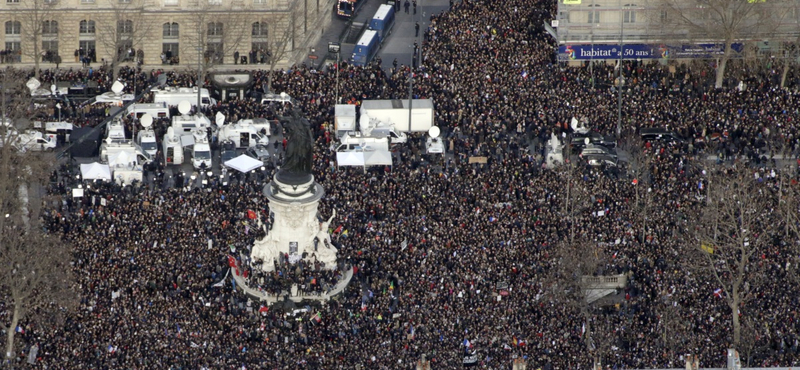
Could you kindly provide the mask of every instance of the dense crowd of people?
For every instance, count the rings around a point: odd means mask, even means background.
[[[132,188],[92,182],[81,199],[66,196],[75,176],[54,174],[51,192],[63,198],[44,213],[48,231],[62,236],[72,246],[80,304],[63,326],[24,320],[18,354],[22,363],[34,344],[39,349],[32,368],[229,369],[409,369],[424,355],[435,369],[461,368],[465,355],[476,354],[479,368],[506,369],[520,356],[534,369],[589,368],[597,359],[607,368],[682,368],[687,354],[699,355],[701,367],[722,367],[733,338],[732,313],[711,272],[685,268],[697,244],[686,235],[687,223],[701,209],[710,179],[727,177],[725,168],[745,168],[769,193],[797,184],[800,150],[798,131],[800,75],[793,71],[780,89],[779,65],[755,69],[732,61],[723,88],[713,88],[714,66],[702,63],[662,65],[631,61],[620,66],[625,77],[620,144],[630,154],[626,173],[584,164],[544,169],[542,148],[551,135],[570,137],[570,119],[586,120],[592,130],[612,135],[618,126],[616,71],[614,65],[570,66],[556,61],[550,38],[540,26],[555,11],[553,2],[465,0],[430,18],[419,68],[403,65],[334,66],[322,72],[301,64],[284,71],[252,70],[255,86],[288,93],[310,121],[316,142],[314,176],[327,192],[319,207],[322,220],[337,212],[330,231],[341,260],[356,273],[345,291],[326,304],[302,303],[303,310],[265,306],[237,291],[226,277],[232,256],[247,274],[251,287],[276,294],[297,283],[318,294],[335,284],[342,271],[322,272],[312,264],[293,265],[281,260],[275,273],[263,273],[240,254],[269,231],[269,205],[261,190],[273,172],[232,175],[233,181],[212,178],[203,188],[178,186],[172,181],[146,182]],[[800,361],[797,303],[798,236],[789,225],[778,225],[750,268],[760,277],[748,280],[748,297],[737,310],[743,322],[742,360],[753,366],[797,366]],[[398,148],[392,168],[355,169],[335,166],[333,112],[336,101],[357,104],[366,99],[406,98],[410,73],[417,98],[431,98],[451,156],[425,156],[423,137]],[[625,275],[628,285],[616,294],[591,306],[566,299],[554,281],[575,261],[595,267],[588,275]],[[222,111],[230,122],[243,118],[276,118],[282,108],[246,99],[218,103],[203,111],[211,117]],[[194,86],[192,73],[123,69],[117,77],[140,91],[157,75],[166,73],[169,86]],[[42,80],[96,81],[102,93],[112,83],[108,69],[43,71]],[[688,139],[684,142],[634,141],[642,127],[668,128]],[[64,114],[77,124],[96,125],[107,113],[104,108],[75,106]],[[564,255],[564,244],[579,240],[586,246],[580,256]],[[469,157],[486,157],[486,163],[470,164]],[[721,168],[706,159],[712,155],[720,158]]]

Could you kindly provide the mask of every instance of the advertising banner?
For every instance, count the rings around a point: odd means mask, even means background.
[[[716,58],[724,53],[724,44],[693,44],[671,45],[626,44],[621,47],[615,44],[581,44],[559,45],[559,61],[603,59],[619,59],[621,54],[622,59],[652,59],[685,58]],[[742,51],[743,47],[741,43],[734,43],[731,48],[738,53]]]

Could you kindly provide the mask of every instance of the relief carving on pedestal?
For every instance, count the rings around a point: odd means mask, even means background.
[[[286,213],[286,222],[289,227],[294,228],[298,228],[301,224],[303,220],[303,207],[298,203],[294,203],[289,207],[287,208]]]

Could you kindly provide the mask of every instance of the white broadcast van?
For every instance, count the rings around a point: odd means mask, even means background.
[[[261,130],[252,124],[247,122],[239,121],[239,122],[222,126],[219,130],[218,135],[218,140],[221,142],[227,140],[234,142],[237,148],[247,148],[254,147],[259,144],[264,145],[269,145],[269,138],[261,133]]]
[[[177,106],[183,101],[188,101],[191,105],[196,105],[198,94],[198,87],[157,87],[150,90],[153,92],[153,103],[164,103],[168,106]],[[202,88],[200,91],[200,96],[201,106],[204,108],[216,104],[216,100],[211,97],[208,89]]]
[[[128,114],[132,116],[134,115],[138,118],[145,114],[149,114],[153,117],[162,118],[169,118],[170,116],[169,108],[165,102],[158,103],[135,103],[130,105],[127,110]]]

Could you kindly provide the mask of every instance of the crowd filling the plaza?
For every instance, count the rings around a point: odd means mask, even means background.
[[[153,180],[134,188],[94,182],[81,199],[69,196],[76,178],[61,171],[54,173],[49,192],[60,199],[43,212],[46,229],[70,244],[80,304],[61,324],[23,320],[17,329],[19,365],[47,369],[410,369],[424,355],[434,369],[462,368],[466,354],[476,356],[478,368],[508,369],[515,358],[525,358],[532,369],[579,369],[599,362],[607,368],[683,368],[686,354],[698,355],[701,367],[723,367],[733,342],[731,310],[711,271],[687,268],[688,256],[697,256],[697,241],[687,235],[687,223],[701,207],[710,181],[745,171],[768,191],[797,184],[800,152],[800,75],[792,71],[781,89],[781,65],[756,68],[732,61],[722,88],[714,88],[714,61],[705,60],[670,66],[630,60],[621,65],[626,82],[619,144],[648,167],[635,172],[576,163],[555,169],[543,167],[543,147],[552,134],[569,137],[572,117],[585,121],[592,130],[612,136],[618,127],[616,66],[570,67],[555,60],[552,38],[539,26],[555,11],[553,2],[464,0],[448,11],[429,16],[419,68],[377,60],[363,68],[341,63],[337,87],[344,102],[408,97],[408,74],[413,74],[414,97],[432,99],[449,156],[425,156],[423,137],[399,147],[394,166],[367,169],[335,166],[333,114],[337,84],[334,66],[321,71],[302,64],[280,71],[252,70],[256,87],[271,81],[271,90],[289,94],[311,123],[315,141],[313,177],[326,189],[320,205],[321,220],[337,213],[330,226],[332,242],[354,276],[345,291],[323,304],[298,303],[291,309],[268,307],[236,290],[228,276],[231,264],[246,271],[251,287],[274,295],[296,284],[309,294],[322,294],[336,284],[342,272],[278,261],[274,272],[262,272],[240,256],[269,231],[269,207],[262,187],[274,176],[275,166],[248,174],[232,174],[229,183],[213,176],[203,188],[178,186],[164,175],[163,154],[148,174]],[[758,276],[738,310],[744,326],[739,352],[751,366],[799,366],[798,235],[775,225],[764,248],[757,253]],[[628,284],[611,300],[587,306],[558,294],[565,265],[593,259],[594,275],[625,275]],[[209,118],[222,111],[231,123],[243,118],[277,118],[283,107],[241,98],[207,107]],[[189,72],[145,71],[123,67],[118,77],[142,91],[156,75],[166,75],[169,86],[193,86],[196,76]],[[40,78],[46,86],[53,80],[97,81],[103,91],[111,86],[108,69],[44,70]],[[105,119],[105,106],[69,104],[60,113],[79,126],[95,126]],[[687,140],[642,142],[633,139],[643,127],[668,128]],[[564,244],[581,240],[580,256],[565,256]],[[486,157],[486,163],[469,163],[469,157]],[[34,364],[25,364],[35,345]],[[0,314],[5,321],[9,314],[2,304]]]

